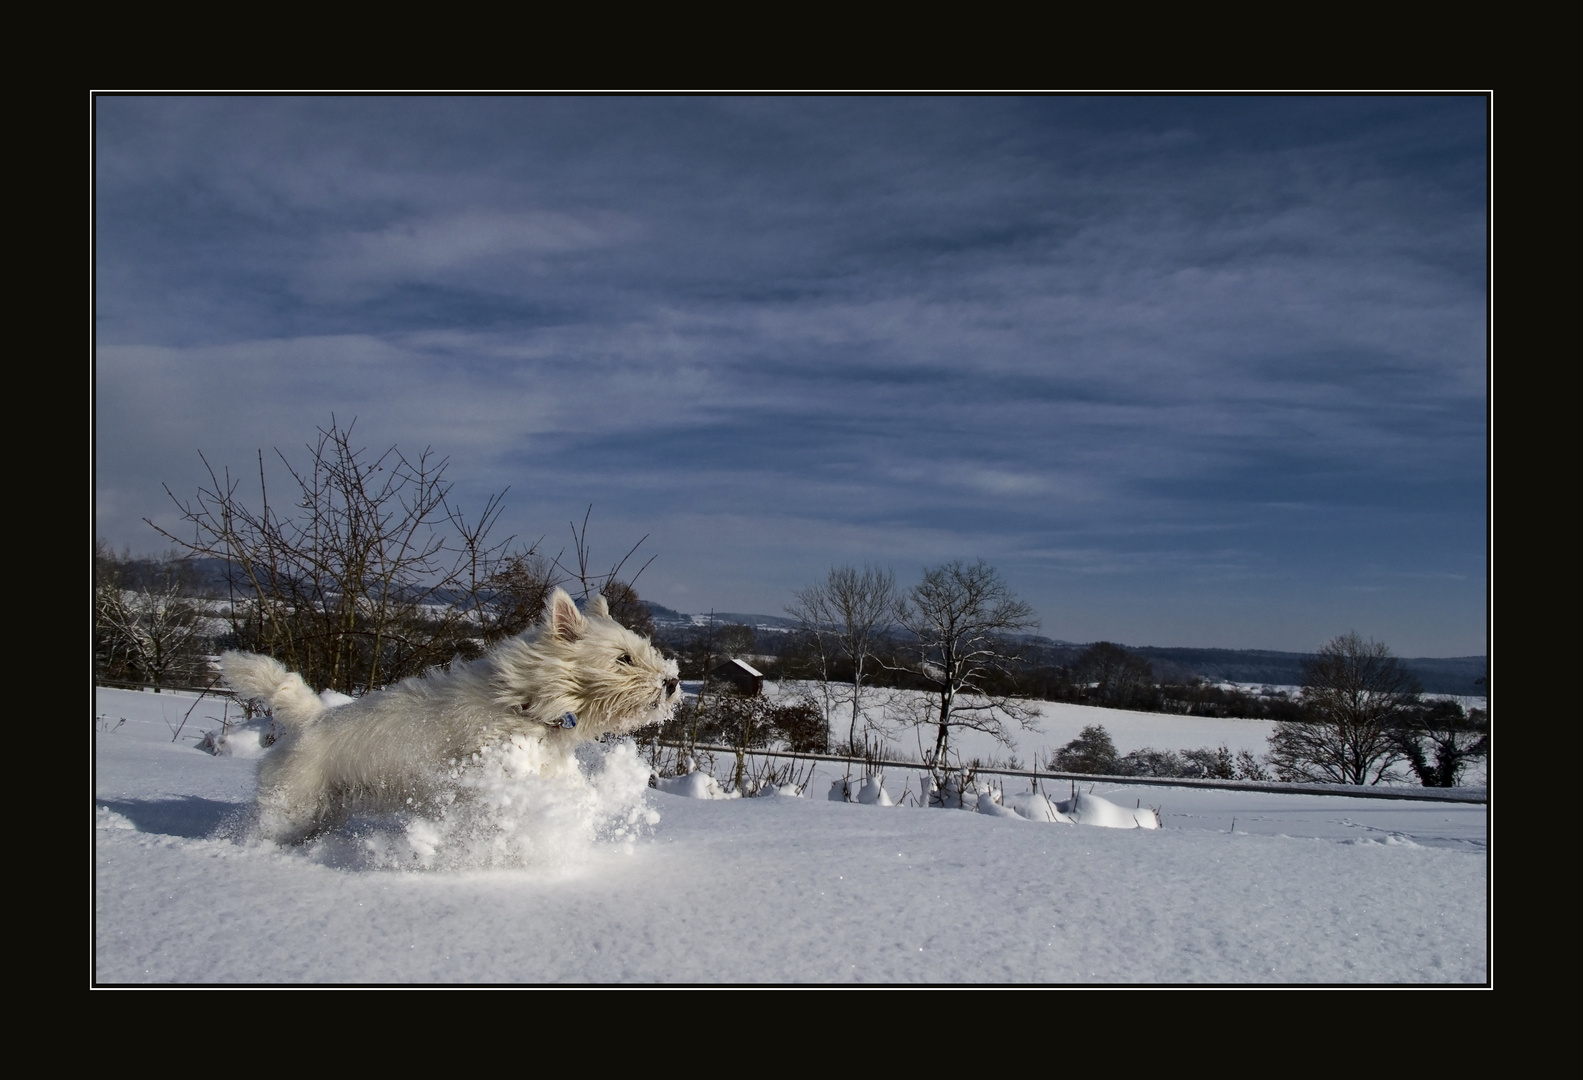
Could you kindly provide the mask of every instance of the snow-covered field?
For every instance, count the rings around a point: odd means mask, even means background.
[[[95,983],[125,983],[1473,983],[1488,983],[1488,817],[1484,806],[1165,788],[1096,787],[1094,794],[1121,808],[1159,806],[1160,830],[1038,823],[1011,816],[829,802],[830,771],[814,775],[810,798],[696,800],[647,789],[630,747],[585,754],[586,782],[514,777],[508,761],[478,788],[481,810],[465,821],[359,821],[319,843],[286,849],[248,837],[245,823],[259,750],[239,740],[231,756],[211,756],[194,745],[219,714],[219,702],[200,702],[179,739],[171,738],[194,696],[97,689],[95,709]],[[1099,721],[1122,750],[1226,745],[1262,752],[1268,725],[1048,705],[1041,736],[1024,736],[1016,751],[1025,762]]]
[[[1176,751],[1225,745],[1233,754],[1244,749],[1258,757],[1268,752],[1268,739],[1275,726],[1272,721],[1216,718],[1132,711],[1058,702],[1038,701],[1033,703],[1038,713],[1035,730],[1012,730],[1015,746],[1009,750],[984,733],[963,730],[952,733],[952,756],[966,762],[975,758],[1005,764],[1013,754],[1021,768],[1043,767],[1052,753],[1076,738],[1089,725],[1103,726],[1110,735],[1119,755],[1146,748]],[[933,738],[933,729],[893,727],[884,754],[916,761]],[[808,692],[802,684],[765,682],[765,693],[776,698],[794,699]],[[1478,787],[1487,785],[1487,762],[1476,762],[1468,771],[1463,783]],[[882,707],[873,711],[893,721],[907,709],[899,702],[888,709]],[[1409,786],[1418,787],[1405,765],[1394,768],[1394,775]],[[1487,708],[1487,699],[1480,697],[1459,697],[1465,707]],[[843,741],[847,732],[837,724],[836,738]],[[697,683],[686,683],[686,688],[695,691]]]

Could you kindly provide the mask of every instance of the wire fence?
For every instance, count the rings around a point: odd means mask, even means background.
[[[229,688],[218,684],[207,686],[158,685],[145,681],[125,681],[106,679],[95,679],[95,685],[101,687],[158,693],[163,692],[197,693],[215,697],[235,697],[235,692]]]
[[[1488,794],[1486,789],[1460,788],[1439,789],[1396,786],[1363,786],[1177,777],[1130,776],[1003,768],[995,766],[964,764],[933,766],[927,762],[822,754],[758,748],[747,748],[741,751],[746,756],[759,756],[825,762],[872,769],[889,768],[927,772],[936,769],[953,772],[970,769],[977,775],[1022,777],[1032,780],[1054,780],[1136,786],[1182,787],[1221,790],[1470,804],[1488,804]],[[740,751],[738,747],[667,740],[646,740],[672,749],[734,755]]]

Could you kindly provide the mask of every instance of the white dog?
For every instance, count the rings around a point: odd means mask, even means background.
[[[564,590],[556,589],[548,602],[543,623],[524,635],[503,642],[479,660],[414,678],[330,710],[301,678],[267,656],[229,651],[220,658],[226,680],[241,696],[264,701],[285,731],[261,762],[258,801],[262,833],[283,842],[297,842],[339,825],[355,812],[387,812],[426,805],[455,768],[491,742],[523,733],[562,746],[643,727],[667,719],[680,697],[678,668],[644,639],[610,618],[604,597],[595,596],[585,617]]]

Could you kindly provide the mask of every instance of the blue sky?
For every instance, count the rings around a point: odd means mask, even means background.
[[[274,446],[297,458],[334,412],[370,445],[447,454],[464,508],[509,485],[503,530],[559,546],[590,502],[595,559],[610,560],[647,532],[641,594],[675,609],[773,612],[837,563],[889,565],[906,585],[941,560],[985,558],[1040,615],[1043,633],[1065,640],[1306,650],[1352,628],[1409,655],[1468,655],[1487,648],[1487,117],[1484,97],[98,98],[95,105],[95,517],[98,536],[141,553],[163,546],[142,518],[177,526],[165,491],[195,493],[208,461],[243,468]]]

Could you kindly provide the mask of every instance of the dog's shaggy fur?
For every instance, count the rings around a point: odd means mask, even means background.
[[[326,707],[301,678],[267,656],[231,651],[220,658],[227,683],[242,696],[264,702],[285,732],[261,762],[258,801],[260,830],[265,836],[284,842],[299,842],[342,823],[354,812],[378,813],[428,806],[449,774],[490,742],[524,734],[562,747],[659,722],[669,716],[680,697],[678,669],[645,639],[610,619],[604,598],[595,596],[585,616],[563,590],[555,589],[540,627],[498,645],[481,659],[417,677],[333,709]]]

